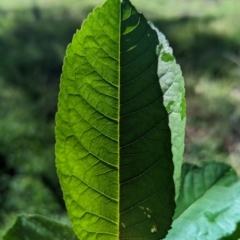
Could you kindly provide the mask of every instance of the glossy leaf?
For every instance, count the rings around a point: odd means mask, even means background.
[[[220,163],[208,163],[201,167],[194,166],[186,163],[183,167],[182,178],[182,182],[180,194],[177,204],[177,208],[175,214],[172,228],[166,238],[166,240],[173,240],[177,239],[186,240],[208,240],[219,239],[232,233],[236,227],[236,223],[240,220],[240,183],[234,171],[227,165]]]
[[[171,225],[175,207],[175,186],[173,177],[174,169],[172,150],[172,143],[170,127],[169,116],[173,111],[166,111],[167,101],[175,102],[177,98],[165,100],[172,96],[167,94],[167,87],[165,86],[165,99],[159,81],[159,77],[167,76],[167,72],[159,73],[158,56],[162,58],[162,63],[171,61],[175,64],[175,59],[162,57],[163,51],[159,50],[165,43],[147,22],[143,15],[138,13],[128,0],[121,2],[117,0],[108,0],[102,7],[95,9],[75,35],[67,50],[61,78],[58,111],[56,118],[56,163],[59,177],[69,215],[76,233],[82,239],[114,240],[123,239],[146,239],[153,240],[165,237]],[[180,75],[180,70],[176,68],[173,73]],[[185,116],[185,107],[182,111],[183,120]]]
[[[68,226],[50,219],[37,215],[21,215],[17,217],[16,221],[13,226],[9,229],[7,233],[4,235],[3,240],[59,240],[77,240],[77,238],[74,233],[71,227]]]

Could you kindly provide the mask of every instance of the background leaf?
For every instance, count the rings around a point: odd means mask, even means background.
[[[236,227],[236,223],[240,220],[240,184],[234,171],[227,165],[220,163],[212,162],[214,163],[208,163],[200,168],[196,166],[188,164],[183,164],[182,180],[182,184],[173,223],[172,228],[166,238],[168,240],[178,239],[191,240],[211,240],[218,239],[233,232]]]
[[[50,219],[43,217],[39,215],[21,215],[17,217],[16,221],[13,226],[9,229],[7,233],[4,235],[3,240],[28,240],[26,239],[37,240],[77,240],[77,238],[74,233],[71,227],[68,226]]]

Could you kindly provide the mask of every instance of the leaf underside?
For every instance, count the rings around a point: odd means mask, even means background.
[[[184,147],[185,128],[186,122],[186,105],[185,96],[184,79],[183,79],[180,67],[176,62],[173,53],[172,49],[169,44],[164,35],[160,32],[151,23],[151,27],[156,31],[158,35],[159,45],[157,50],[158,56],[158,72],[159,82],[163,93],[164,105],[166,109],[169,116],[169,124],[171,131],[172,151],[173,155],[174,169],[175,195],[175,200],[177,200],[181,181],[181,172],[183,159]]]
[[[182,181],[180,195],[178,200],[172,228],[166,238],[166,240],[173,240],[177,239],[184,240],[208,240],[219,239],[232,233],[236,227],[236,223],[240,221],[240,183],[237,178],[236,173],[228,166],[224,164],[214,162],[212,163],[208,163],[199,168],[199,167],[188,164],[183,164]]]
[[[59,177],[69,215],[76,233],[80,239],[116,240],[121,239],[137,239],[156,240],[165,237],[171,225],[175,207],[174,196],[173,162],[171,136],[169,125],[169,117],[164,104],[163,94],[159,83],[157,46],[159,45],[159,39],[156,32],[128,1],[108,0],[103,6],[94,10],[84,22],[80,31],[75,34],[72,41],[67,50],[61,78],[58,111],[56,118],[56,163]]]

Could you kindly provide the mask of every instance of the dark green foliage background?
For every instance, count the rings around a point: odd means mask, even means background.
[[[65,221],[65,208],[54,167],[54,117],[56,110],[59,77],[61,72],[62,60],[67,45],[71,40],[74,33],[91,8],[87,5],[83,5],[78,15],[65,5],[58,7],[37,7],[30,4],[21,10],[7,9],[0,10],[0,146],[0,237],[5,226],[13,221],[15,213],[39,213]],[[174,54],[182,68],[186,84],[187,111],[186,148],[185,159],[189,161],[210,160],[222,160],[227,161],[234,165],[239,173],[240,168],[236,160],[240,150],[239,144],[240,132],[238,128],[240,121],[239,93],[240,89],[240,58],[238,54],[240,49],[239,28],[239,23],[232,24],[234,17],[230,11],[224,14],[225,9],[221,9],[223,1],[210,1],[217,13],[201,15],[195,14],[196,10],[188,8],[188,4],[184,2],[186,11],[173,17],[161,17],[161,10],[158,11],[158,17],[150,12],[146,12],[146,16],[151,18],[158,28],[165,34],[174,50]],[[239,60],[239,64],[232,62],[235,58]],[[172,7],[169,3],[169,13]]]

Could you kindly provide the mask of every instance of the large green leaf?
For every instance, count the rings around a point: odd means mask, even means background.
[[[68,226],[50,219],[37,215],[21,215],[17,217],[16,221],[13,226],[9,229],[7,233],[4,235],[3,240],[59,240],[77,240],[77,238],[74,233],[72,229]]]
[[[83,24],[81,30],[77,32],[67,50],[61,78],[58,111],[56,118],[56,164],[68,211],[75,231],[80,239],[116,240],[121,239],[146,239],[153,240],[165,237],[171,225],[175,207],[175,188],[173,176],[174,170],[169,114],[166,109],[166,97],[165,100],[158,79],[169,71],[158,74],[158,59],[160,55],[162,62],[175,63],[174,58],[157,47],[162,48],[165,44],[156,32],[128,1],[108,0],[103,6],[94,10]],[[176,97],[169,102],[174,105]]]
[[[240,183],[234,171],[227,165],[219,163],[209,163],[201,167],[194,166],[189,164],[184,164],[182,175],[182,182],[180,194],[177,204],[177,208],[175,214],[172,228],[166,238],[168,240],[173,240],[177,239],[182,240],[216,240],[233,232],[236,227],[236,223],[240,220]]]

